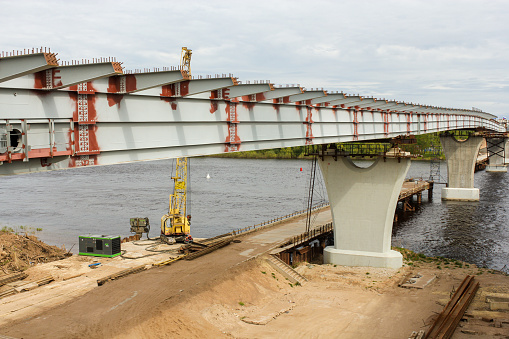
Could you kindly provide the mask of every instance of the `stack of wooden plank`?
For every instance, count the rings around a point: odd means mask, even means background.
[[[467,275],[458,288],[447,305],[439,315],[426,334],[425,339],[430,338],[451,338],[469,305],[475,296],[476,293],[479,288],[479,282],[475,282],[474,276]]]

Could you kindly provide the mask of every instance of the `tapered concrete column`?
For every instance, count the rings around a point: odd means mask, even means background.
[[[394,214],[397,202],[405,176],[410,166],[410,160],[406,158],[387,158],[386,160],[379,158],[368,168],[359,168],[347,157],[338,157],[336,162],[331,156],[325,156],[324,160],[318,159],[321,168],[328,194],[333,219],[334,235],[334,246],[326,247],[324,251],[324,263],[352,266],[362,266],[398,268],[402,266],[402,255],[398,252],[391,250],[391,237]]]
[[[506,151],[505,154],[505,159],[504,164],[509,164],[509,151],[508,153],[509,147],[509,138],[506,138],[505,141],[504,147]]]
[[[470,136],[466,141],[458,141],[452,136],[441,136],[440,140],[446,157],[448,174],[448,187],[442,189],[442,200],[475,201],[479,201],[479,189],[474,187],[474,173],[477,157],[483,138],[478,136]]]
[[[507,172],[507,168],[505,164],[505,148],[506,138],[490,138],[487,142],[487,149],[489,157],[489,164],[486,168],[486,172]]]

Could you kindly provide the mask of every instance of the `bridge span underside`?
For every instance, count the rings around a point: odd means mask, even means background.
[[[402,135],[419,134],[458,129],[484,128],[494,131],[506,131],[503,127],[494,121],[495,116],[484,112],[427,106],[327,92],[323,90],[305,90],[299,86],[277,87],[267,82],[241,83],[233,76],[199,77],[193,78],[184,70],[176,68],[160,71],[125,74],[119,63],[108,61],[61,66],[52,53],[35,53],[0,58],[0,175],[23,173],[93,165],[102,165],[176,157],[319,144],[383,139]]]

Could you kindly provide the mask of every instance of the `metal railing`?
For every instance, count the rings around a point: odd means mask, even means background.
[[[302,210],[298,211],[279,217],[257,224],[232,231],[227,235],[237,235],[245,233],[250,232],[264,228],[268,225],[271,225],[281,221],[305,214],[307,213],[307,208]],[[324,202],[313,206],[312,211],[315,211],[329,205],[328,203]]]

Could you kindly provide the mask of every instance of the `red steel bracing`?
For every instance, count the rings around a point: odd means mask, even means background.
[[[449,121],[450,123],[450,119],[449,115],[445,115],[447,116],[447,128],[448,130],[450,128],[450,124]]]
[[[306,118],[304,123],[306,126],[306,145],[312,145],[314,136],[313,137],[312,125],[314,121],[312,119],[312,113],[313,107],[311,106],[307,106],[306,109],[307,109],[307,113]],[[318,110],[319,112],[319,108],[315,108]]]
[[[387,112],[383,112],[381,113],[383,118],[384,124],[384,137],[388,137],[389,135],[389,113]]]
[[[237,111],[237,103],[227,101],[226,110],[227,115],[228,135],[225,142],[226,144],[225,148],[225,152],[239,151],[240,147],[241,141],[238,135],[238,123],[239,123]]]
[[[423,118],[423,122],[424,130],[426,133],[427,129],[427,124],[428,118],[428,114],[425,114],[421,115]]]
[[[407,122],[407,135],[410,135],[411,133],[411,124],[412,112],[408,112],[410,113],[406,114]]]
[[[189,91],[189,80],[188,80],[181,82],[162,86],[162,91],[161,96],[168,97],[180,97],[188,95]]]
[[[95,91],[90,82],[76,85],[69,88],[77,93],[70,93],[71,99],[76,101],[76,108],[73,115],[73,121],[78,124],[74,124],[74,153],[69,164],[70,167],[78,167],[98,164],[94,161],[97,157],[90,158],[89,155],[95,155],[100,153],[96,138],[96,121],[97,115],[95,107]]]
[[[60,73],[60,69],[47,69],[49,70],[40,71],[34,74],[34,89],[53,89],[53,87],[57,87],[62,85]]]
[[[354,128],[353,136],[353,140],[356,141],[358,140],[358,120],[358,112],[359,111],[355,110],[353,112],[353,130]]]

